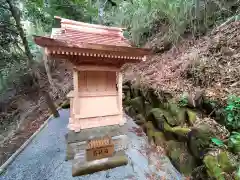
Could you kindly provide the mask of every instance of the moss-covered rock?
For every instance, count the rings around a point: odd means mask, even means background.
[[[191,129],[187,127],[183,127],[177,126],[178,127],[173,127],[168,130],[177,136],[181,139],[187,139],[188,135],[191,130]]]
[[[130,106],[131,104],[131,99],[129,98],[124,97],[126,98],[123,100],[123,104],[126,108],[126,106]]]
[[[143,97],[139,96],[137,97],[136,97],[132,99],[131,99],[130,103],[133,108],[134,108],[135,112],[143,114],[145,114],[145,106],[144,102],[145,104]]]
[[[216,157],[209,155],[207,156],[205,156],[203,161],[207,169],[207,174],[208,172],[209,177],[214,178],[218,180],[225,180],[222,169],[221,170],[221,166],[220,168]]]
[[[141,114],[136,115],[136,116],[135,120],[136,118],[135,122],[136,124],[141,125],[145,123],[146,122],[144,116]]]
[[[217,137],[219,139],[224,140],[228,138],[230,134],[228,130],[223,126],[216,122],[214,119],[208,118],[200,119],[198,117],[194,124],[194,127],[199,128],[197,129],[202,128],[200,129],[204,128],[209,130],[208,131],[214,136],[212,137]]]
[[[153,107],[149,102],[145,101],[145,117],[148,113],[149,115],[149,113]]]
[[[204,155],[206,152],[207,148],[208,148],[211,141],[212,134],[210,132],[208,128],[202,127],[200,128],[192,128],[190,132],[188,134],[188,144],[190,151],[194,157],[198,159],[202,159]]]
[[[236,158],[230,153],[226,151],[221,152],[217,157],[218,159],[218,162],[220,166],[224,172],[230,172],[234,171],[237,165]]]
[[[209,152],[206,156],[205,156],[203,161],[207,169],[207,172],[210,177],[218,180],[233,179],[235,175],[234,173],[237,169],[238,163],[236,157],[229,152],[225,151],[217,150]]]
[[[148,89],[143,93],[144,97],[146,100],[147,101],[151,104],[153,108],[158,108],[160,104],[161,101],[160,100],[157,94],[156,94],[154,89],[150,88],[151,89]]]
[[[160,109],[161,111],[161,112],[165,118],[167,123],[171,126],[176,126],[181,124],[180,120],[179,122],[176,116],[174,116],[169,112],[165,110]]]
[[[165,147],[166,140],[164,134],[165,133],[159,132],[155,132],[154,135],[154,141],[156,145],[163,147]]]
[[[145,117],[141,114],[137,114],[139,115],[136,115],[136,120],[145,121]]]
[[[125,84],[125,85],[122,86],[123,92],[129,91],[130,89],[130,87],[129,86]]]
[[[186,110],[187,114],[187,120],[190,126],[193,126],[197,118],[196,112],[193,111],[189,109]]]
[[[180,107],[176,104],[172,102],[169,102],[168,105],[168,109],[171,114],[175,116],[177,116],[180,110]]]
[[[181,108],[176,116],[178,121],[178,125],[182,125],[186,122],[187,118],[186,108],[185,110],[185,108]]]
[[[162,112],[159,108],[154,108],[152,109],[151,109],[146,118],[147,121],[151,121],[154,126],[159,130],[163,131],[164,130],[164,126],[165,118]]]
[[[153,141],[154,139],[155,128],[152,122],[150,121],[149,120],[146,124],[146,133],[148,137],[149,142]]]
[[[66,101],[61,104],[61,108],[65,109],[69,109],[70,107],[70,100],[68,100]]]
[[[192,172],[192,171],[196,166],[196,162],[194,157],[187,151],[187,147],[185,143],[173,141],[169,141],[165,144],[167,144],[167,149],[166,147],[167,154],[169,157],[174,166],[182,173],[186,175],[190,175]]]
[[[125,107],[125,110],[126,114],[133,118],[134,117],[137,115],[136,111],[134,110],[132,106],[129,106]]]
[[[171,119],[169,119],[168,123],[172,126],[176,126],[183,125],[185,123],[186,119],[186,109],[184,108],[180,108],[177,104],[170,102],[163,104],[163,106],[167,113],[166,112],[166,116],[171,117]]]

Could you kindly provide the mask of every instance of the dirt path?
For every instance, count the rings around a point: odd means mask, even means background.
[[[65,157],[65,140],[64,136],[67,131],[66,127],[68,122],[69,112],[68,110],[60,110],[60,118],[53,118],[49,123],[14,161],[0,177],[0,180],[67,180],[75,179],[84,180],[107,179],[121,180],[134,179],[138,180],[155,179],[174,180],[174,179],[178,180],[182,179],[181,175],[176,170],[165,155],[148,147],[146,137],[144,134],[140,134],[135,131],[137,127],[131,119],[128,120],[129,128],[128,136],[130,140],[126,151],[129,158],[129,162],[127,166],[118,167],[114,169],[100,172],[90,175],[73,178],[71,175],[71,161],[64,161]]]

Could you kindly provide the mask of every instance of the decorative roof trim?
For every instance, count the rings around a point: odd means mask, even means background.
[[[48,49],[46,49],[46,53],[49,55],[54,55],[58,54],[65,55],[74,55],[83,56],[84,58],[84,56],[88,57],[86,56],[93,57],[102,57],[116,59],[120,59],[131,60],[129,59],[138,60],[143,60],[147,58],[145,57],[139,56],[135,57],[137,56],[124,56],[114,55],[95,53],[76,52],[70,51],[71,50],[67,51],[63,51],[57,50],[59,51]]]
[[[53,51],[61,51],[61,54],[66,52],[75,53],[75,52],[80,53],[99,54],[106,55],[109,57],[113,55],[117,56],[120,58],[122,56],[129,56],[131,60],[132,56],[134,60],[137,57],[143,57],[146,55],[150,55],[151,53],[150,49],[140,48],[131,47],[119,46],[108,45],[90,44],[83,43],[76,45],[72,44],[72,43],[50,38],[48,37],[34,36],[34,40],[37,45],[47,48],[52,52]]]

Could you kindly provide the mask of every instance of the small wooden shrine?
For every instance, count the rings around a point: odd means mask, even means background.
[[[134,63],[142,61],[145,56],[149,54],[149,50],[147,49],[131,47],[129,42],[123,37],[122,28],[109,27],[78,22],[58,17],[54,17],[60,21],[60,27],[53,29],[52,37],[45,37],[35,36],[35,43],[45,48],[45,52],[50,58],[59,59],[59,58],[64,59],[72,63],[73,67],[73,78],[74,90],[67,95],[71,100],[70,106],[71,110],[71,115],[68,128],[77,132],[83,129],[118,124],[122,125],[125,123],[122,117],[122,75],[120,71],[121,66],[126,63]]]
[[[74,90],[67,95],[70,99],[70,115],[68,127],[69,131],[67,138],[67,155],[66,159],[76,159],[78,154],[84,154],[83,161],[89,162],[86,154],[93,153],[89,156],[92,161],[95,154],[107,152],[106,156],[113,156],[113,151],[116,151],[116,144],[122,142],[118,132],[124,133],[121,128],[127,121],[123,118],[122,105],[122,74],[120,68],[126,63],[136,63],[145,59],[150,52],[149,49],[131,47],[130,43],[123,37],[123,29],[114,27],[110,27],[79,22],[58,17],[54,18],[57,26],[53,28],[51,37],[34,36],[34,39],[36,44],[45,48],[45,52],[47,56],[53,59],[63,59],[70,63],[73,68],[73,80]],[[107,136],[114,139],[107,150],[105,149],[92,152],[89,145],[86,145],[89,139]],[[76,143],[80,144],[78,149]],[[101,154],[99,157],[105,156]]]

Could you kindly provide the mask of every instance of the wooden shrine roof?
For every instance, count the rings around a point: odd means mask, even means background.
[[[105,60],[121,65],[128,62],[138,62],[142,60],[145,56],[150,54],[150,49],[139,48],[131,47],[131,46],[128,40],[124,38],[123,33],[123,29],[114,27],[110,27],[79,22],[58,17],[55,17],[55,19],[60,20],[60,28],[53,28],[51,37],[34,36],[35,43],[45,48],[47,55],[52,57],[68,59],[72,58],[80,62],[82,58],[83,59],[91,59],[91,61],[98,61],[98,63],[100,58],[104,62]]]

